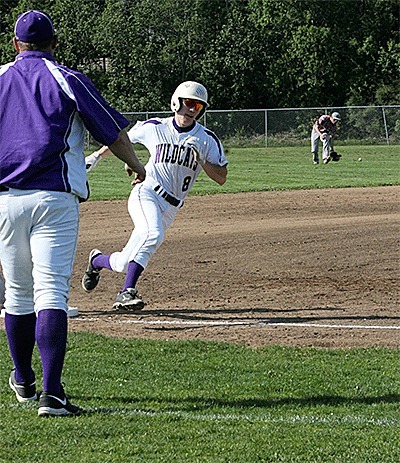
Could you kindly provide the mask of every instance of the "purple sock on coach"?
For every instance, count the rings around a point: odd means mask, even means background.
[[[15,374],[15,378],[17,382],[31,382],[34,377],[34,373],[32,369],[32,355],[35,343],[36,314],[34,313],[26,315],[13,315],[6,313],[5,316],[5,330],[7,335],[10,353],[13,360],[14,365],[16,369]]]
[[[124,285],[122,291],[124,291],[129,288],[135,288],[137,281],[139,278],[144,269],[141,265],[133,261],[129,262]]]
[[[43,373],[43,390],[51,394],[60,395],[61,377],[66,350],[67,334],[67,313],[63,310],[51,309],[39,311],[37,319],[36,330],[36,340],[42,361]]]

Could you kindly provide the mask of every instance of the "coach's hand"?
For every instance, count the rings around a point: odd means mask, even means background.
[[[143,169],[143,173],[142,171],[139,173],[135,172],[135,177],[133,181],[130,183],[133,185],[143,182],[146,176],[146,172],[144,168]],[[125,171],[127,172],[128,176],[132,176],[134,172],[126,163],[125,166]]]

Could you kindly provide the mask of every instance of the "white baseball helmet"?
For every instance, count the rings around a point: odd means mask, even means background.
[[[209,106],[208,101],[208,93],[205,87],[201,84],[197,82],[193,81],[186,81],[178,85],[171,98],[171,109],[174,113],[181,109],[181,99],[188,98],[202,102],[204,105],[203,109],[200,112],[196,117],[197,120],[203,115],[207,107]]]
[[[339,112],[334,112],[332,113],[332,117],[335,121],[336,120],[340,121],[341,120],[341,116],[340,116]]]

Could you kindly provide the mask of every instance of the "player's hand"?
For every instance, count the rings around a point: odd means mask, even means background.
[[[193,154],[196,161],[197,162],[202,165],[203,164],[206,162],[206,155],[203,148],[202,150],[199,144],[195,144],[189,143],[187,144],[192,150]]]
[[[101,160],[102,159],[100,155],[97,152],[93,152],[93,153],[85,158],[86,170],[88,172],[89,172],[94,169]]]
[[[134,171],[128,166],[129,165],[125,163],[125,166],[124,166],[126,173],[127,171],[128,176],[132,176]]]
[[[206,154],[207,148],[206,141],[202,144],[199,138],[194,136],[190,136],[186,141],[186,145],[190,147],[191,148],[196,161],[201,164],[204,164],[206,161]]]

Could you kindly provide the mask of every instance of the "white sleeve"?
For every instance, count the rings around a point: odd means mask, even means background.
[[[144,125],[145,121],[138,121],[128,132],[127,134],[132,144],[133,143],[139,143],[144,144],[145,136],[145,131],[142,129]]]

